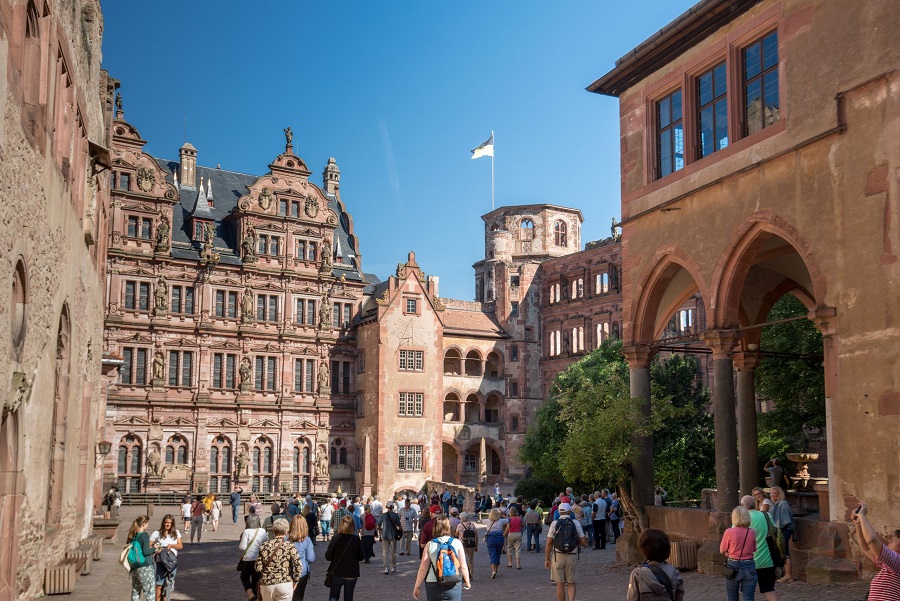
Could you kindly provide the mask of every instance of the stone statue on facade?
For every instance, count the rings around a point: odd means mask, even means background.
[[[319,322],[318,326],[320,330],[325,330],[330,328],[331,322],[331,312],[332,312],[330,300],[327,293],[321,297],[319,312]]]
[[[610,264],[609,271],[609,281],[610,289],[615,292],[619,292],[619,275],[617,267],[613,264]]]
[[[330,374],[327,361],[323,360],[320,364],[318,374],[318,393],[321,395],[330,393]]]
[[[158,253],[167,253],[170,248],[170,243],[169,239],[170,233],[170,226],[167,218],[164,214],[160,219],[156,232],[155,243],[155,251]]]
[[[322,449],[319,450],[315,465],[315,474],[316,478],[321,479],[329,476],[329,464],[326,452]]]
[[[245,322],[253,318],[253,296],[249,288],[245,288],[242,296],[241,305],[241,317]]]
[[[161,457],[159,452],[154,448],[148,456],[147,463],[147,475],[151,477],[161,477]]]
[[[320,273],[329,273],[332,268],[332,252],[329,250],[331,245],[326,242],[322,246],[322,253],[320,269]]]
[[[255,262],[257,258],[255,252],[257,241],[257,237],[254,229],[251,227],[246,230],[241,243],[242,255],[242,261],[246,263],[251,262]]]
[[[286,146],[288,147],[292,146],[292,139],[293,135],[292,130],[290,126],[289,126],[283,130],[286,140]]]
[[[168,297],[168,288],[165,280],[161,274],[157,281],[155,293],[155,314],[161,314],[166,313]]]
[[[235,458],[236,470],[236,476],[249,476],[249,471],[250,457],[244,449],[240,449],[240,450]]]
[[[164,375],[164,369],[165,361],[163,352],[158,349],[154,355],[152,366],[152,374],[155,385],[157,381],[162,382]]]
[[[249,389],[251,376],[251,363],[249,357],[243,356],[239,369],[240,385],[242,390]]]

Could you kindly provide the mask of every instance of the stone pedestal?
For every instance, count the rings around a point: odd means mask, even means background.
[[[851,583],[859,581],[860,567],[859,563],[853,560],[842,558],[833,558],[818,556],[809,561],[806,567],[806,579],[809,584],[822,584]]]
[[[697,568],[700,573],[715,575],[721,573],[721,568],[725,561],[725,557],[719,550],[719,542],[715,541],[709,541],[701,545],[697,552]]]
[[[626,532],[622,533],[616,541],[615,547],[616,555],[616,563],[620,565],[634,565],[643,563],[644,559],[637,545],[638,535],[628,528]]]
[[[148,476],[146,479],[145,492],[152,494],[157,494],[161,492],[162,488],[162,476]]]
[[[821,520],[828,521],[830,515],[829,486],[826,480],[824,483],[818,482],[813,485],[814,490],[818,497],[819,509],[819,519]]]

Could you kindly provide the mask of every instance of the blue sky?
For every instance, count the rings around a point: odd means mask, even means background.
[[[342,172],[341,194],[354,220],[365,270],[385,279],[411,250],[426,273],[441,277],[440,296],[470,300],[474,294],[473,263],[484,256],[482,215],[490,210],[490,158],[470,160],[470,151],[495,132],[496,206],[547,202],[578,208],[584,215],[582,242],[608,237],[611,217],[619,217],[620,186],[617,100],[585,92],[585,87],[614,66],[614,61],[690,7],[691,2],[673,3],[660,0],[600,1],[352,1],[259,2],[159,0],[154,2],[104,1],[103,66],[121,82],[126,117],[148,141],[146,150],[157,157],[174,158],[185,137],[199,150],[199,164],[261,175],[284,146],[283,127],[293,126],[295,152],[307,162],[318,185],[328,157],[335,157]]]

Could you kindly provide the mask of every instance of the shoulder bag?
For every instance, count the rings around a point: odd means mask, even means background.
[[[775,527],[773,522],[766,512],[762,512],[767,522],[767,530],[766,543],[770,553],[774,567],[783,568],[786,562],[786,558],[783,550],[784,546],[784,539],[783,534],[779,529]]]
[[[236,569],[238,571],[242,571],[242,565],[243,559],[255,540],[258,534],[259,529],[255,529],[254,535],[241,555]]]
[[[324,586],[330,588],[332,581],[333,572],[335,564],[340,562],[340,561],[346,553],[350,545],[350,539],[348,538],[347,542],[340,556],[335,560],[331,562],[325,576]]]

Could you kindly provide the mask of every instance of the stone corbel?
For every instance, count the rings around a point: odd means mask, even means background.
[[[837,334],[837,324],[836,307],[821,307],[809,312],[807,317],[813,322],[820,331],[823,337],[830,337]]]

